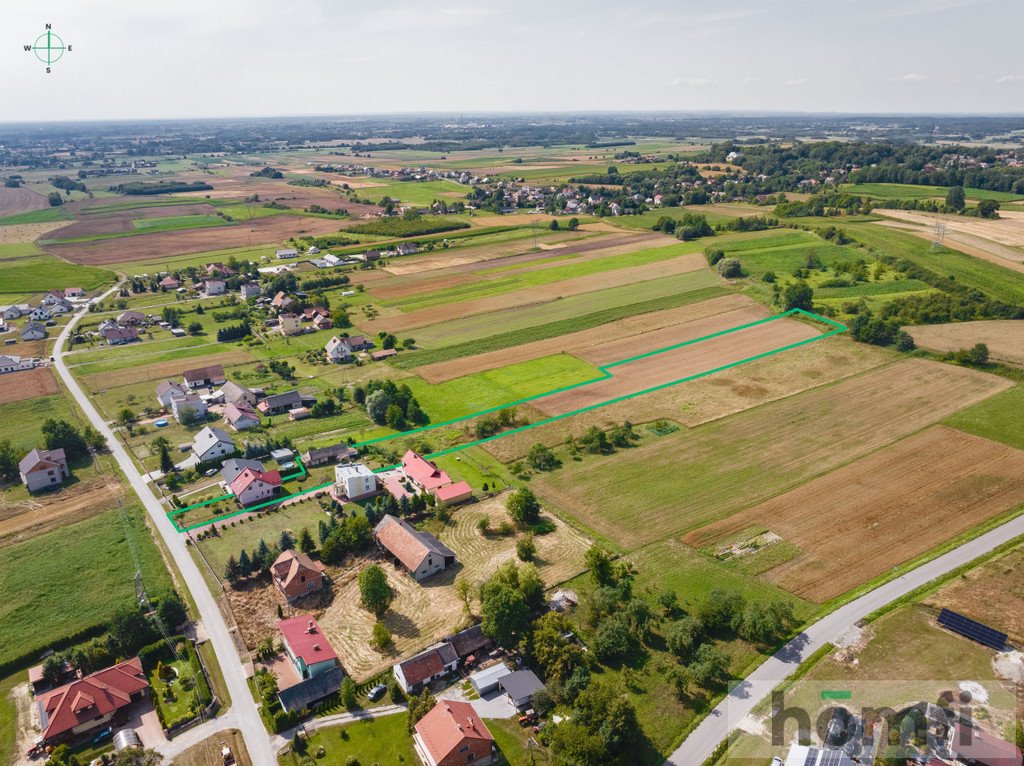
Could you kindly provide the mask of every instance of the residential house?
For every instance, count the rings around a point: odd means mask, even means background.
[[[205,270],[208,276],[221,276],[223,277],[236,275],[236,271],[230,268],[221,262],[213,262],[205,266]]]
[[[317,255],[321,253],[320,249],[314,245],[309,247],[307,253],[310,255]]]
[[[330,267],[336,266],[342,262],[342,259],[335,255],[328,253],[323,256],[322,260]]]
[[[200,462],[204,462],[231,455],[236,452],[236,447],[228,434],[220,428],[207,426],[197,433],[193,439],[192,452]]]
[[[156,396],[162,408],[170,408],[172,400],[177,397],[182,397],[186,395],[187,389],[183,385],[171,380],[166,380],[157,385],[156,390]]]
[[[65,453],[62,447],[54,450],[46,450],[34,449],[19,461],[19,471],[22,483],[26,486],[29,492],[35,492],[57,486],[70,477],[70,472]]]
[[[306,554],[296,550],[289,550],[281,553],[271,567],[272,579],[289,603],[322,589],[328,584],[324,571],[323,565],[313,560]]]
[[[63,293],[65,298],[72,299],[78,299],[84,297],[85,293],[84,289],[80,287],[69,287],[64,289]]]
[[[260,285],[256,282],[248,282],[241,285],[239,289],[240,296],[242,300],[247,300],[259,297],[261,292]]]
[[[27,322],[22,328],[21,335],[22,341],[38,340],[47,337],[47,331],[44,325],[37,322]]]
[[[228,486],[240,504],[245,507],[272,499],[277,491],[283,485],[279,471],[257,471],[247,467],[239,474],[233,480]]]
[[[844,752],[829,749],[800,745],[792,745],[786,758],[784,766],[857,766]],[[942,762],[929,761],[929,763],[940,763]]]
[[[279,700],[286,711],[307,709],[320,700],[338,691],[344,678],[344,671],[340,664],[338,656],[314,619],[308,615],[301,615],[277,622],[282,636],[282,645],[297,679],[297,683],[290,683],[290,678],[284,684],[279,677]]]
[[[223,385],[227,381],[223,366],[218,364],[184,371],[183,378],[185,386],[191,390],[210,388]]]
[[[329,315],[321,313],[313,317],[312,323],[317,330],[322,330],[331,329],[333,326],[333,321]]]
[[[373,347],[373,343],[364,336],[351,336],[344,339],[346,343],[353,352],[355,351],[369,349]]]
[[[158,284],[159,287],[164,290],[177,290],[181,285],[181,281],[172,275],[166,275]]]
[[[49,290],[43,297],[41,303],[46,306],[51,306],[60,303],[67,303],[63,292],[58,290]]]
[[[398,245],[397,252],[400,255],[410,255],[418,252],[418,247],[415,243],[405,242]]]
[[[230,485],[238,475],[239,475],[247,468],[261,473],[265,470],[264,465],[259,461],[250,459],[238,458],[229,458],[223,462],[221,473],[222,479],[225,485]]]
[[[413,578],[419,582],[457,563],[455,554],[432,535],[415,529],[402,519],[386,514],[374,529],[374,537],[380,549],[390,555],[396,565],[402,565]]]
[[[498,684],[499,688],[507,694],[511,704],[519,710],[529,706],[535,693],[545,688],[544,685],[532,670],[518,670],[499,679]]]
[[[22,313],[19,307],[15,305],[0,306],[0,313],[2,313],[4,319],[11,320],[19,318],[22,314]]]
[[[226,284],[222,279],[207,279],[204,284],[206,296],[214,296],[225,294]]]
[[[436,465],[411,450],[403,455],[402,466],[407,476],[420,488],[435,495],[438,500],[451,504],[462,502],[472,497],[472,488],[465,482],[454,483],[448,474],[440,469]]]
[[[354,259],[368,263],[378,261],[381,257],[381,253],[379,250],[373,249],[360,254],[351,255]]]
[[[249,388],[241,386],[232,381],[226,381],[222,387],[220,392],[225,402],[233,404],[245,404],[251,406],[255,406],[258,399],[257,393]]]
[[[296,335],[302,333],[301,321],[298,315],[290,313],[283,313],[278,316],[279,322],[279,329],[282,335],[287,336]]]
[[[367,497],[376,493],[378,489],[377,476],[362,463],[338,464],[335,468],[335,490],[338,496],[346,496],[351,502]]]
[[[449,642],[440,642],[409,659],[393,665],[393,674],[404,692],[408,694],[416,694],[429,684],[455,671],[460,660]]]
[[[294,302],[284,291],[279,291],[271,301],[271,306],[279,311],[286,308]]]
[[[35,366],[36,362],[35,358],[12,355],[0,355],[0,374],[28,370],[32,370]]]
[[[297,389],[268,396],[258,403],[257,408],[261,413],[269,416],[283,414],[295,409],[316,404],[316,398],[310,395],[303,395]]]
[[[138,340],[138,330],[134,327],[108,327],[101,331],[101,335],[108,345],[123,345]]]
[[[974,766],[1021,766],[1024,762],[1021,750],[1018,746],[980,728],[971,725],[961,720],[956,720],[952,725],[946,751],[955,758],[957,762]]]
[[[296,249],[278,249],[275,254],[277,259],[289,259],[298,257],[298,253]]]
[[[302,463],[308,467],[314,467],[328,464],[332,462],[345,461],[350,460],[358,456],[358,451],[352,447],[344,443],[339,443],[321,448],[310,448],[307,452],[302,455]]]
[[[56,744],[74,739],[78,736],[109,725],[114,716],[147,695],[149,683],[140,658],[136,657],[84,677],[46,693],[37,699],[42,740],[47,744]]]
[[[348,338],[341,338],[337,336],[333,336],[325,346],[325,352],[332,363],[342,363],[350,361],[353,357],[353,350],[347,343]]]
[[[141,312],[128,310],[124,312],[117,317],[118,324],[124,326],[138,325],[144,323],[146,319],[145,315]]]
[[[205,402],[199,395],[188,393],[180,396],[172,397],[171,402],[171,410],[174,417],[178,422],[187,424],[200,422],[205,419],[208,411]]]
[[[52,319],[52,317],[59,316],[72,311],[73,309],[72,305],[66,301],[62,300],[47,306]]]
[[[244,402],[237,403],[239,404],[229,403],[224,408],[223,415],[226,422],[236,431],[240,431],[255,427],[261,423],[258,415],[252,407]]]
[[[52,318],[52,315],[48,306],[40,305],[32,309],[29,314],[29,318],[36,321],[46,321]]]
[[[442,699],[414,726],[414,748],[425,766],[463,766],[468,763],[490,765],[498,759],[498,751],[493,737],[471,703]]]

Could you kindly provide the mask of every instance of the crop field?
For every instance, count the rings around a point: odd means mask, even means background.
[[[651,334],[650,340],[653,345],[674,336],[675,340],[658,348],[665,348],[718,333],[724,334],[651,355],[655,348],[636,347],[633,358],[627,361],[622,352],[627,350],[626,344],[621,342],[605,348],[592,349],[587,361],[602,362],[613,377],[536,400],[533,405],[548,415],[564,414],[623,396],[658,387],[706,372],[732,366],[742,361],[769,354],[789,346],[800,345],[820,337],[821,332],[810,324],[793,319],[769,319],[742,317],[742,312],[731,312],[713,317],[710,321],[681,327],[675,332]]]
[[[38,397],[51,395],[58,392],[57,382],[49,368],[37,368],[30,370],[6,374],[3,380],[4,385],[0,390],[0,405]]]
[[[14,491],[0,495],[0,548],[38,536],[57,528],[76,523],[113,508],[125,497],[125,487],[111,476],[92,476],[67,484],[58,492],[38,495],[19,500]],[[76,479],[87,471],[76,469]]]
[[[657,208],[638,215],[623,215],[614,219],[614,225],[624,228],[640,230],[652,230],[653,225],[659,220],[664,217],[678,221],[691,214],[703,215],[711,226],[728,223],[736,217],[725,213],[716,211],[717,206],[707,205],[703,206]]]
[[[98,365],[83,365],[83,370],[76,372],[85,386],[93,392],[148,380],[157,381],[167,378],[178,378],[183,370],[193,366],[206,366],[214,364],[230,365],[253,361],[253,356],[243,350],[230,350],[216,353],[203,353],[202,359],[190,361],[192,355],[167,354],[170,358],[149,362],[144,361],[140,364],[134,364],[131,354],[122,355],[104,363],[109,369],[101,371],[94,370]]]
[[[559,267],[499,280],[497,284],[472,285],[461,294],[471,291],[490,297],[459,299],[459,289],[447,291],[448,299],[443,301],[439,296],[413,305],[432,305],[400,316],[390,316],[374,322],[361,323],[361,328],[372,334],[381,331],[402,332],[454,319],[554,301],[627,285],[648,283],[681,275],[704,270],[704,258],[698,254],[689,254],[648,264],[621,268],[555,281],[564,274],[590,270],[576,267]],[[537,286],[514,289],[524,282],[538,282]],[[593,261],[579,266],[594,264],[602,265],[600,261]],[[507,292],[500,289],[502,283],[508,287]]]
[[[1009,386],[1007,382],[994,376],[923,360],[907,360],[845,381],[784,399],[693,429],[645,439],[639,446],[621,451],[613,458],[591,455],[532,481],[539,496],[622,547],[631,547],[698,528],[795,487],[808,479],[865,455]]]
[[[43,292],[47,290],[75,286],[79,286],[87,290],[92,290],[106,283],[115,281],[113,273],[105,269],[76,265],[40,251],[33,245],[20,249],[20,255],[12,255],[6,248],[13,248],[17,245],[2,245],[0,249],[0,294],[23,294]]]
[[[471,192],[471,187],[448,180],[435,180],[437,181],[383,183],[369,182],[359,190],[360,197],[372,199],[378,203],[386,197],[411,205],[428,206],[436,200],[452,201],[465,200],[467,193]]]
[[[941,426],[937,425],[779,496],[688,534],[683,540],[696,547],[711,546],[748,527],[762,526],[800,549],[799,554],[767,571],[764,578],[806,599],[820,603],[837,596],[966,531],[1024,503],[1024,452]]]
[[[969,347],[982,342],[988,346],[991,359],[1017,365],[1024,365],[1024,320],[990,320],[916,326],[907,328],[918,346],[939,351],[953,351]]]
[[[969,433],[998,441],[1024,450],[1024,418],[1020,417],[1024,409],[1024,385],[1019,385],[965,409],[947,418],[944,423]]]
[[[40,194],[23,186],[18,188],[0,187],[0,219],[27,213],[48,208],[48,201],[45,195]]]
[[[1024,261],[1024,251],[1009,249],[1024,246],[1024,213],[1009,211],[1000,213],[999,219],[987,219],[947,214],[938,214],[906,210],[880,210],[876,214],[897,220],[928,227],[933,235],[936,221],[944,222],[948,231],[989,240],[1007,246],[1008,259],[1019,263]]]
[[[867,183],[863,184],[844,184],[839,187],[841,191],[855,195],[871,197],[878,199],[945,199],[949,187],[891,183]],[[984,199],[990,199],[998,201],[1008,201],[1022,199],[1022,195],[1005,192],[993,191],[971,188],[965,188],[966,199],[973,201]]]
[[[706,270],[702,270],[644,282],[607,288],[593,292],[576,295],[531,306],[524,306],[446,321],[417,329],[416,340],[424,346],[446,347],[489,338],[498,327],[505,333],[560,321],[572,320],[589,313],[606,311],[643,302],[672,297],[676,298],[682,294],[721,284],[720,278]]]

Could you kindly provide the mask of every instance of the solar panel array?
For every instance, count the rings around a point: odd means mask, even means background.
[[[1006,648],[1007,635],[994,629],[960,614],[944,608],[940,613],[938,619],[938,624],[950,630],[980,643],[997,651],[1002,651]]]

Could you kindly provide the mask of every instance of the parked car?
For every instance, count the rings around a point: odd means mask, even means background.
[[[376,701],[383,697],[383,696],[387,690],[387,686],[382,683],[376,685],[371,688],[368,694],[369,700]]]
[[[218,472],[216,468],[211,468],[204,472],[204,476],[209,477],[211,477],[217,474],[217,472]]]

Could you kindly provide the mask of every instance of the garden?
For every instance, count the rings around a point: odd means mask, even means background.
[[[163,729],[172,729],[199,716],[212,700],[212,694],[194,645],[190,641],[177,640],[174,654],[167,650],[158,659],[150,674],[153,702]]]

